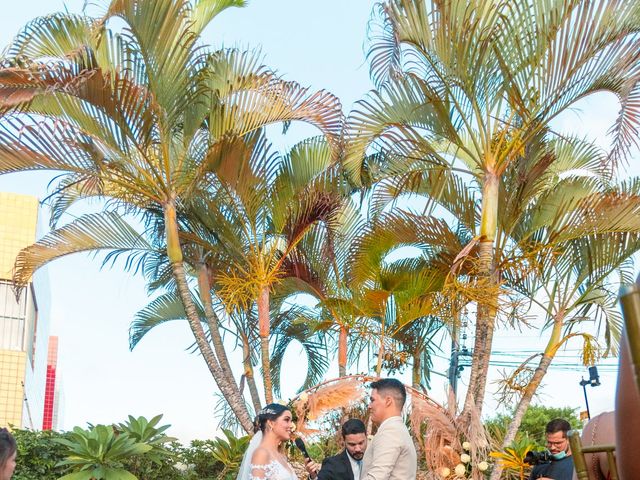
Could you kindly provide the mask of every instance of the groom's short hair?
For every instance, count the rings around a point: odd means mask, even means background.
[[[406,389],[402,382],[393,378],[384,378],[371,383],[370,387],[378,391],[381,396],[388,395],[395,399],[396,406],[402,409],[406,401]]]

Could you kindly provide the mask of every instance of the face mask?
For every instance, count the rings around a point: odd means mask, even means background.
[[[563,451],[556,454],[551,455],[551,457],[555,460],[560,460],[566,457],[567,455],[566,451]]]

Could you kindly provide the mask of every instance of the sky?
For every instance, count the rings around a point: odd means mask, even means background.
[[[51,285],[51,333],[60,337],[58,370],[61,376],[64,396],[61,428],[66,429],[91,423],[109,423],[123,421],[129,414],[150,417],[162,412],[165,422],[173,425],[169,432],[183,441],[213,437],[217,431],[214,412],[216,387],[202,359],[188,351],[193,341],[186,322],[169,323],[150,332],[132,352],[128,347],[128,328],[134,314],[152,299],[146,294],[142,278],[123,273],[120,268],[100,268],[100,259],[85,255],[74,255],[50,264],[47,271]],[[374,1],[366,0],[326,0],[319,2],[292,0],[252,0],[246,8],[226,10],[206,29],[204,41],[214,47],[260,48],[267,65],[289,80],[317,89],[326,89],[341,98],[345,113],[372,88],[365,59],[367,27]],[[577,366],[577,344],[570,344],[557,361],[564,366],[551,368],[536,403],[584,408],[583,392],[578,383],[587,370]],[[612,98],[601,96],[577,106],[558,120],[555,126],[560,131],[577,133],[607,146],[606,132],[615,117],[617,105]],[[66,8],[69,12],[80,12],[84,2],[79,0],[25,0],[15,3],[0,16],[0,45],[4,47],[29,19]],[[542,348],[545,339],[535,330],[518,331],[499,331],[494,345],[496,362],[525,358]],[[600,368],[602,386],[587,390],[592,415],[612,409],[615,384],[615,360],[606,360]],[[32,173],[0,176],[0,190],[46,197],[49,175]],[[283,398],[290,398],[301,384],[305,371],[300,368],[290,368],[283,386]],[[446,397],[444,379],[435,375],[431,394],[437,402]],[[434,370],[446,373],[448,362],[448,348],[435,357]],[[285,359],[285,365],[298,365],[300,352],[293,348]],[[498,407],[489,394],[485,412],[494,413]],[[284,140],[295,144],[297,133],[294,129]],[[231,361],[240,368],[240,355],[234,353]],[[338,376],[334,361],[328,376]],[[468,376],[468,368],[460,380],[462,389]],[[495,366],[490,380],[495,380],[500,367]],[[474,339],[468,338],[467,345],[471,347]]]

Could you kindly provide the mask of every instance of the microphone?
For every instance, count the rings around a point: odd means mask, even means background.
[[[311,460],[311,458],[308,453],[304,442],[300,437],[296,438],[294,444],[295,442],[296,447],[300,450],[305,458]]]

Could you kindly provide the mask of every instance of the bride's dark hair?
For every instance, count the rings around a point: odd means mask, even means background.
[[[282,415],[285,411],[290,411],[289,407],[279,404],[275,403],[271,403],[258,412],[255,422],[258,429],[264,433],[266,428],[267,421],[269,420],[274,421]]]

